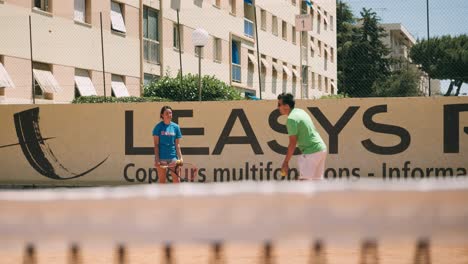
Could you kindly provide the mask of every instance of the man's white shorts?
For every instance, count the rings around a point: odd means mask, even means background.
[[[297,162],[298,160],[298,166],[300,174],[300,180],[322,180],[324,177],[325,163],[327,152],[323,151],[311,154],[302,154],[298,157]]]

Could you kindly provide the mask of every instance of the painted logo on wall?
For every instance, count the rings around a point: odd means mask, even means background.
[[[39,123],[39,108],[35,108],[19,112],[14,114],[14,122],[18,139],[18,143],[2,146],[0,147],[9,147],[17,145],[20,145],[23,153],[32,168],[45,177],[56,180],[67,180],[77,178],[85,175],[93,171],[102,165],[107,160],[109,156],[104,159],[92,167],[82,172],[75,173],[63,165],[56,156],[46,141],[49,140],[54,139],[54,137],[48,138],[44,138],[41,133]]]

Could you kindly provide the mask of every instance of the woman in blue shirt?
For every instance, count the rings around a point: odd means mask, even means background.
[[[172,119],[172,108],[169,106],[163,106],[160,113],[161,122],[156,125],[153,130],[155,161],[155,166],[157,170],[159,183],[166,183],[166,170],[160,166],[163,165],[174,163],[178,160],[183,161],[180,144],[180,140],[182,136],[179,125],[171,121]],[[179,178],[171,170],[172,178],[174,183],[179,183]]]

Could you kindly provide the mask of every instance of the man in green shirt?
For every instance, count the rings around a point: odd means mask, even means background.
[[[302,109],[295,108],[295,103],[294,96],[289,93],[283,93],[278,96],[278,108],[281,114],[287,116],[287,129],[289,137],[289,141],[288,150],[282,166],[282,171],[287,173],[289,169],[289,162],[293,155],[296,145],[302,153],[298,158],[298,167],[300,174],[300,180],[319,180],[323,179],[325,167],[325,163],[327,152],[327,147],[317,131],[309,115]]]

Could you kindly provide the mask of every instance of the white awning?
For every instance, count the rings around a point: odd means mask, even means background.
[[[273,65],[274,69],[278,72],[282,72],[283,71],[282,67],[283,66],[277,63],[273,63]]]
[[[329,20],[328,19],[326,16],[323,16],[324,20],[325,23],[328,24],[329,24]]]
[[[255,66],[257,63],[257,61],[254,55],[249,53],[248,56],[249,61],[251,61]]]
[[[14,85],[10,77],[7,72],[2,63],[0,63],[0,87],[3,88],[14,88]]]
[[[264,67],[268,69],[270,68],[270,64],[268,62],[265,58],[261,58],[261,62]]]
[[[76,86],[79,91],[81,96],[96,96],[97,94],[96,90],[89,76],[89,74],[86,70],[76,69],[75,72],[75,82]]]
[[[320,9],[316,9],[317,13],[321,16],[323,16],[323,14],[321,10]]]
[[[287,66],[283,65],[282,64],[283,71],[289,76],[291,76],[291,72]]]
[[[335,83],[333,82],[331,82],[331,86],[332,88],[336,88]]]
[[[33,71],[34,77],[37,82],[43,93],[57,93],[62,91],[62,90],[52,73],[51,71],[35,69],[33,69]]]
[[[125,23],[123,17],[121,9],[120,3],[114,2],[112,0],[111,5],[111,17],[112,29],[121,32],[126,33]]]
[[[296,69],[293,68],[292,71],[293,75],[298,78],[300,77]]]
[[[126,97],[130,96],[127,88],[121,76],[112,75],[112,79],[111,86],[113,92],[116,97]]]

